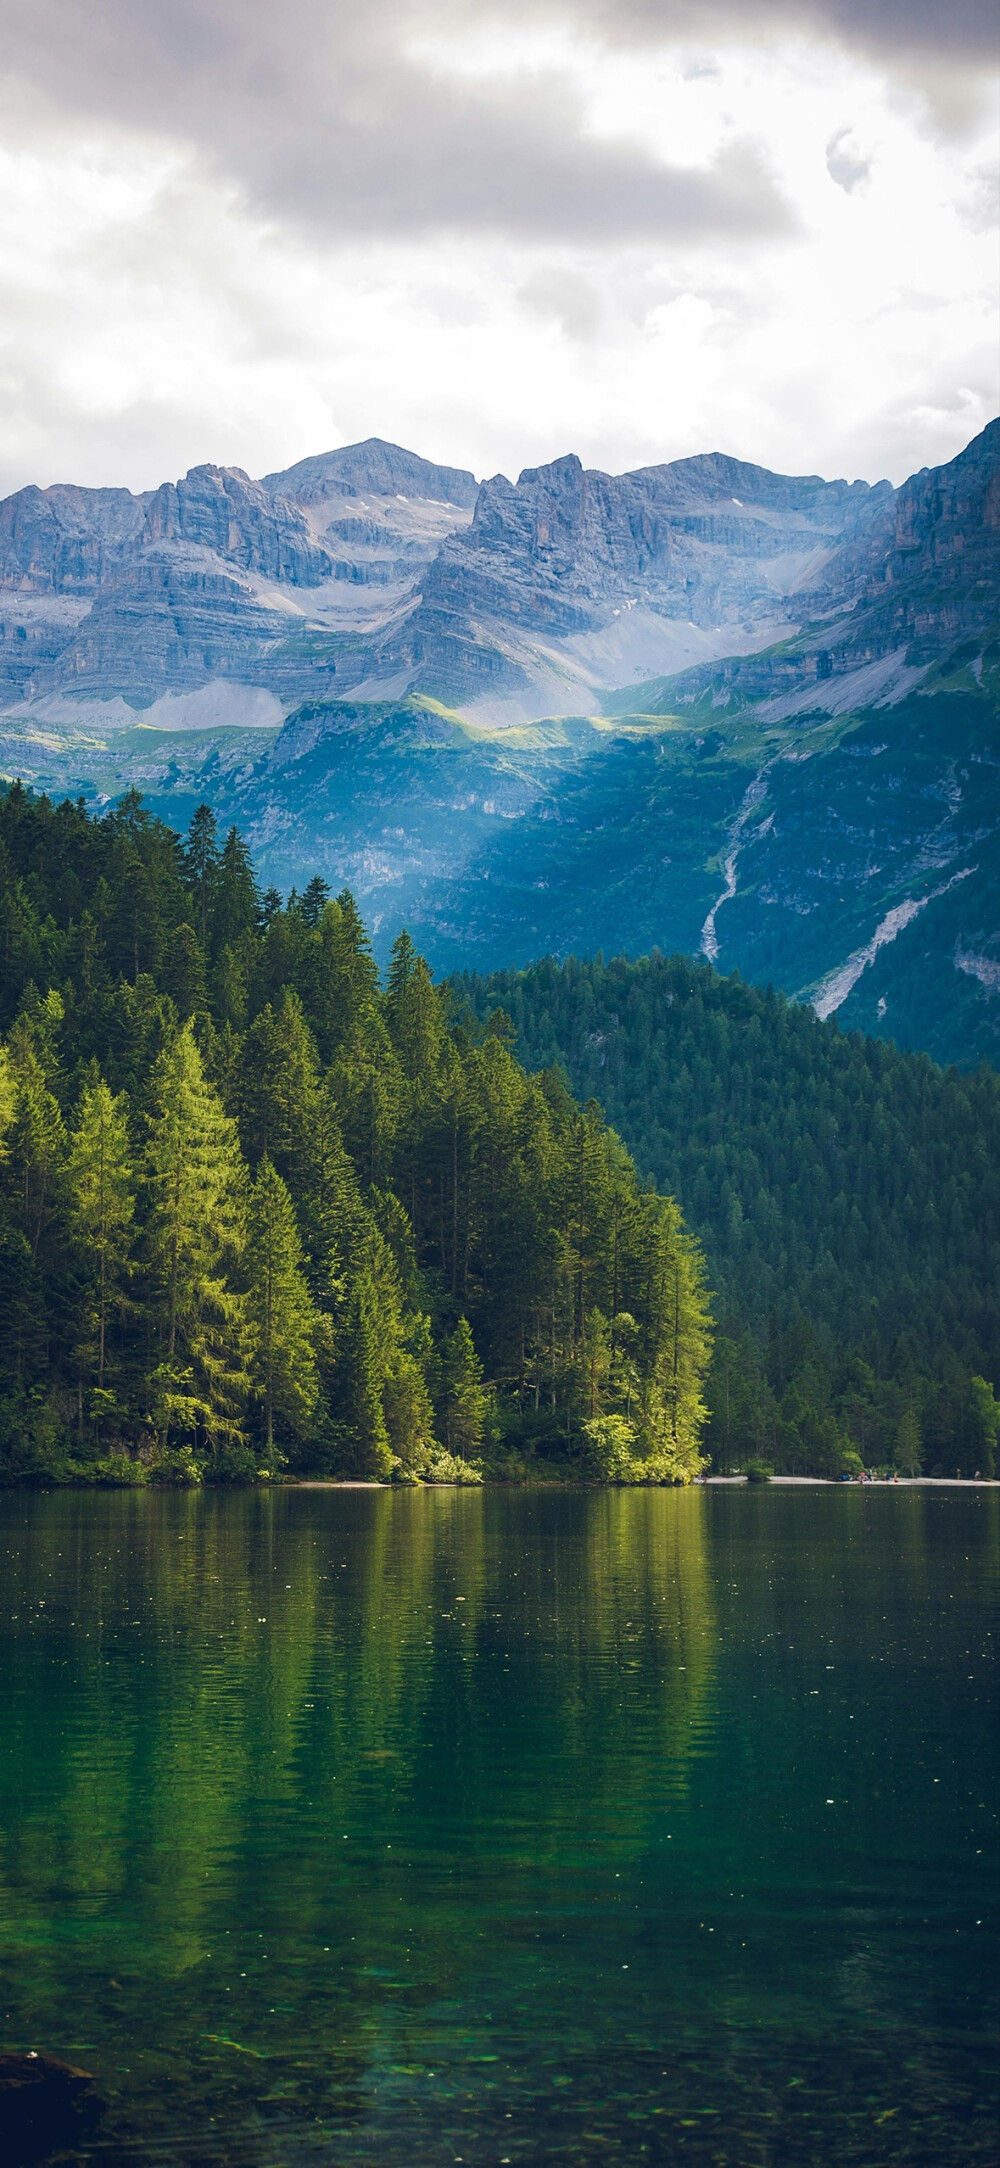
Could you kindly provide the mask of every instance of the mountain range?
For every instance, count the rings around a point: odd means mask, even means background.
[[[1000,423],[993,423],[953,461],[893,486],[780,475],[715,453],[611,477],[570,457],[487,482],[374,439],[254,480],[237,469],[203,466],[151,492],[31,486],[0,503],[0,769],[53,793],[78,792],[97,806],[134,785],[177,822],[202,799],[248,834],[264,876],[286,887],[314,874],[354,888],[384,945],[406,920],[438,967],[513,965],[543,951],[684,949],[810,1000],[818,1011],[964,1063],[997,1056],[1000,1031],[997,688],[1000,683]]]

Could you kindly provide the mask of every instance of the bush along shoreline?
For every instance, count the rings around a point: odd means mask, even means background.
[[[516,1059],[505,1015],[480,1020],[432,977],[405,934],[397,940],[383,987],[354,900],[314,879],[302,895],[261,894],[237,830],[220,842],[209,808],[199,808],[183,841],[132,794],[97,820],[80,805],[33,798],[15,784],[0,802],[0,1484],[242,1483],[295,1475],[407,1481],[529,1480],[540,1473],[595,1483],[686,1483],[700,1472],[711,1334],[701,1258],[675,1203],[644,1183],[594,1101],[578,1105],[558,1069],[530,1077]]]

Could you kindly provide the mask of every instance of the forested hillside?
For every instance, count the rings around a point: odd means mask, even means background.
[[[351,895],[332,899],[318,878],[300,895],[259,894],[248,854],[235,828],[221,846],[207,807],[195,814],[186,842],[150,815],[134,792],[100,819],[12,787],[0,800],[0,1468],[3,1480],[237,1480],[284,1467],[364,1475],[472,1479],[480,1464],[516,1476],[536,1455],[593,1479],[681,1481],[697,1470],[709,1336],[698,1254],[673,1203],[640,1186],[632,1161],[595,1106],[578,1107],[559,1076],[528,1077],[513,1056],[506,1025],[460,1021],[405,935],[396,942],[384,990]]]
[[[780,994],[717,975],[700,961],[655,955],[639,961],[542,962],[528,969],[455,984],[481,1019],[502,1007],[514,1022],[520,1056],[532,1070],[562,1063],[575,1093],[597,1098],[641,1167],[676,1199],[705,1250],[718,1328],[710,1389],[712,1451],[723,1465],[754,1451],[789,1471],[836,1466],[846,1438],[867,1461],[969,1474],[992,1466],[998,1412],[991,1387],[1000,1381],[1000,1079],[988,1067],[966,1076],[885,1042],[846,1034]]]

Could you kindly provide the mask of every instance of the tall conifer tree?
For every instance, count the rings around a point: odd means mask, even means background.
[[[468,1320],[463,1316],[445,1343],[442,1353],[442,1385],[441,1406],[444,1441],[449,1451],[460,1458],[474,1460],[482,1447],[488,1406],[488,1399],[482,1385],[483,1373]]]
[[[351,1435],[354,1463],[358,1473],[377,1480],[385,1480],[392,1471],[392,1456],[383,1403],[386,1356],[380,1324],[377,1297],[370,1273],[362,1270],[354,1286],[345,1323],[340,1364],[343,1392],[343,1412]]]
[[[150,1200],[148,1233],[154,1304],[162,1357],[160,1382],[168,1426],[204,1432],[211,1442],[236,1435],[246,1383],[242,1348],[243,1307],[237,1284],[242,1236],[241,1210],[243,1175],[235,1127],[207,1083],[191,1025],[186,1026],[158,1061],[152,1080],[152,1107],[147,1154],[147,1178]]]
[[[133,1260],[136,1172],[128,1131],[127,1104],[124,1095],[115,1098],[100,1078],[85,1088],[70,1136],[67,1164],[71,1227],[90,1268],[90,1281],[84,1304],[93,1381],[102,1393],[105,1387],[109,1318],[124,1307]]]
[[[276,1422],[283,1432],[301,1433],[315,1409],[318,1393],[315,1341],[319,1321],[302,1271],[302,1248],[289,1191],[268,1158],[261,1160],[250,1194],[247,1221],[248,1320],[253,1344],[250,1371],[253,1388],[263,1407],[267,1453],[273,1454]]]

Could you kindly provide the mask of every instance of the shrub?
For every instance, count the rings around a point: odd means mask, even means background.
[[[100,1487],[132,1488],[145,1486],[149,1480],[149,1472],[141,1461],[133,1459],[127,1452],[117,1450],[92,1463],[83,1473],[85,1479]]]
[[[149,1478],[155,1484],[170,1487],[191,1487],[202,1483],[202,1473],[190,1447],[166,1448],[159,1449],[148,1465]]]
[[[422,1481],[431,1484],[455,1484],[465,1486],[479,1485],[483,1482],[482,1469],[478,1466],[442,1449],[434,1452],[422,1474]]]
[[[584,1448],[582,1457],[589,1472],[598,1480],[611,1483],[632,1483],[643,1478],[637,1472],[639,1465],[634,1456],[635,1432],[633,1425],[619,1413],[589,1419],[583,1425]]]
[[[205,1465],[203,1471],[203,1480],[213,1484],[247,1484],[257,1482],[260,1473],[257,1456],[249,1446],[240,1444],[230,1444],[218,1448]]]

